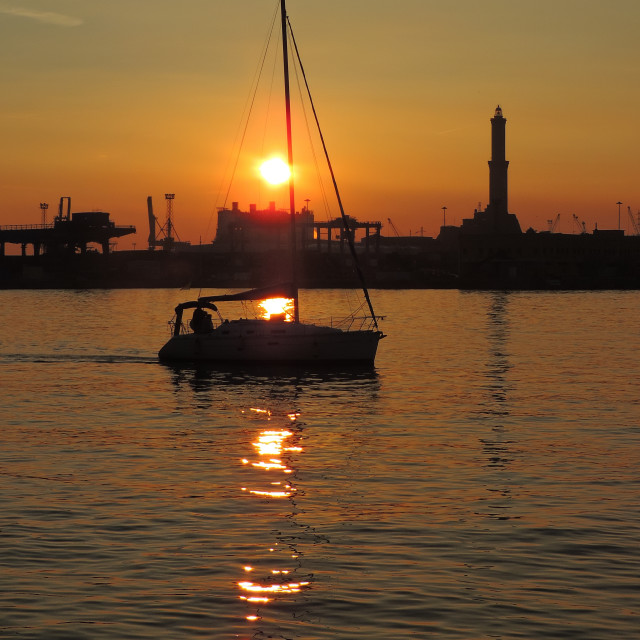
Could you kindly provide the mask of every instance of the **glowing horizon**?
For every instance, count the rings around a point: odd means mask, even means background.
[[[570,234],[573,214],[585,222],[587,228],[617,228],[618,202],[623,202],[623,228],[628,231],[627,206],[635,216],[640,208],[637,113],[640,89],[635,81],[634,26],[640,18],[640,4],[630,0],[616,0],[615,11],[595,0],[583,0],[578,17],[574,4],[540,0],[481,7],[472,0],[461,0],[454,6],[407,0],[401,13],[379,0],[369,2],[366,23],[357,5],[341,11],[338,22],[334,5],[310,5],[292,0],[288,5],[347,212],[359,220],[382,220],[384,235],[393,235],[385,220],[390,217],[401,234],[438,235],[444,205],[448,223],[459,224],[488,200],[489,121],[499,103],[508,121],[506,157],[509,162],[509,204],[523,228],[547,229],[547,221],[561,213],[558,231]],[[176,193],[174,221],[181,240],[211,242],[215,233],[214,211],[226,197],[236,131],[272,10],[259,0],[223,5],[196,0],[187,14],[167,4],[154,11],[154,31],[140,31],[147,18],[144,8],[114,0],[108,8],[70,0],[63,15],[24,10],[0,13],[6,35],[3,45],[13,64],[1,82],[5,99],[0,110],[4,151],[2,162],[0,225],[41,223],[40,202],[48,202],[50,222],[61,195],[72,197],[72,211],[106,210],[117,225],[136,225],[138,234],[120,239],[117,248],[145,247],[148,231],[145,197],[152,194],[161,218],[162,193]],[[299,207],[308,198],[319,220],[324,190],[315,183],[313,158],[304,147],[304,115],[294,106],[296,197]],[[265,208],[271,200],[288,209],[287,194],[265,184],[255,173],[255,158],[238,166],[228,199]],[[254,107],[259,126],[246,132],[246,149],[274,148],[284,129],[279,104],[259,94]],[[321,44],[327,36],[336,44],[327,51]],[[276,97],[281,83],[274,73],[273,92]],[[110,45],[115,37],[120,45],[115,53]],[[265,124],[266,114],[273,114],[273,124]],[[102,37],[107,27],[113,38]]]

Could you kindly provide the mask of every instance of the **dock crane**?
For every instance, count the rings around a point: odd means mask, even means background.
[[[549,227],[549,231],[550,233],[554,233],[555,231],[560,218],[560,213],[558,213],[555,219],[551,219],[547,220],[548,225]]]
[[[640,236],[640,211],[638,214],[638,220],[635,219],[631,210],[631,206],[628,206],[628,215],[631,222],[632,227],[634,231],[634,235],[639,236]]]
[[[392,228],[394,232],[396,237],[400,237],[400,235],[397,229],[394,224],[390,218],[388,218],[388,222]]]
[[[584,221],[581,221],[577,215],[573,213],[573,220],[574,230],[577,225],[580,234],[585,234],[587,233],[586,229],[586,225]]]
[[[166,250],[171,250],[176,240],[180,241],[172,221],[171,212],[171,205],[173,197],[168,198],[174,194],[166,194],[168,209],[167,219],[165,224],[161,225],[153,210],[152,197],[147,196],[147,206],[149,226],[149,233],[148,240],[149,250],[153,251],[156,247],[160,247]]]

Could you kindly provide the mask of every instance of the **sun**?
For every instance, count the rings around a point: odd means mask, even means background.
[[[277,185],[287,181],[291,174],[290,169],[286,162],[276,156],[263,162],[260,166],[260,173],[266,181],[273,185]]]

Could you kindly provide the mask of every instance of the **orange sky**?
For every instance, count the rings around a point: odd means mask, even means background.
[[[507,121],[510,211],[517,214],[523,228],[547,229],[547,220],[562,214],[557,230],[571,233],[573,213],[588,227],[617,228],[618,200],[623,202],[622,228],[628,229],[626,206],[640,210],[640,126],[640,92],[637,35],[640,31],[640,3],[635,0],[495,0],[489,3],[472,0],[394,0],[288,0],[287,4],[348,213],[362,220],[382,220],[384,234],[393,234],[386,222],[390,217],[401,234],[437,235],[445,204],[448,223],[458,223],[488,198],[489,120],[500,103]],[[165,216],[164,192],[174,192],[175,225],[182,240],[210,242],[215,232],[215,208],[223,204],[242,113],[276,5],[275,0],[135,0],[89,3],[83,0],[0,0],[0,139],[0,224],[34,224],[41,221],[40,202],[48,202],[50,220],[60,196],[72,196],[72,211],[107,210],[117,224],[136,224],[138,235],[119,240],[118,248],[147,246],[146,196],[153,195],[157,217]],[[260,184],[254,170],[257,156],[271,148],[271,122],[279,108],[280,76],[274,77],[274,96],[267,108],[274,58],[265,65],[264,80],[228,202],[288,205],[283,193]],[[305,142],[296,144],[298,206],[308,197],[319,220],[326,216]]]

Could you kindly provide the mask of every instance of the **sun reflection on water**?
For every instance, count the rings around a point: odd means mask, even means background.
[[[279,584],[261,585],[246,581],[237,583],[241,589],[248,592],[271,593],[297,593],[304,587],[310,584],[308,581],[285,583]],[[246,597],[244,598],[241,595],[241,599],[247,599]],[[267,600],[269,599],[263,598],[261,600]]]
[[[258,306],[261,314],[260,317],[267,320],[283,320],[289,322],[293,320],[294,307],[292,299],[284,298],[271,298],[261,301]]]
[[[251,412],[258,418],[271,422],[277,419],[286,421],[285,426],[260,429],[250,443],[254,455],[239,460],[247,476],[246,485],[241,487],[242,493],[269,504],[273,501],[291,500],[291,512],[297,511],[294,500],[298,492],[291,479],[297,470],[294,464],[296,459],[303,451],[297,412],[291,412],[274,417],[269,409],[251,408]],[[294,576],[300,567],[298,551],[290,541],[282,545],[277,541],[262,548],[263,558],[253,559],[243,567],[245,574],[252,574],[250,581],[248,575],[236,583],[240,599],[253,607],[244,618],[251,622],[261,620],[260,607],[282,598],[290,598],[311,586],[310,576]]]

